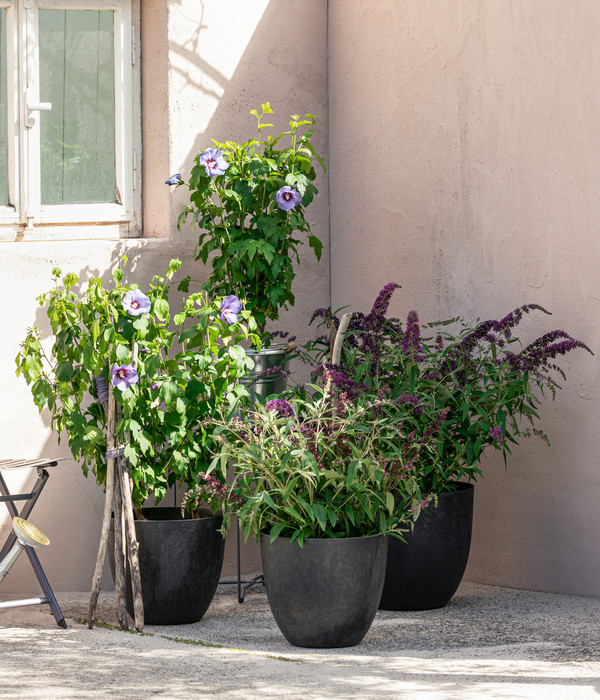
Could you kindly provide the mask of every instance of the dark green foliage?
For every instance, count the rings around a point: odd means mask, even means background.
[[[312,232],[304,212],[316,194],[314,160],[325,170],[324,162],[316,153],[310,141],[315,120],[309,113],[303,120],[297,115],[291,116],[290,129],[274,137],[262,138],[262,130],[273,125],[261,123],[262,118],[273,111],[266,102],[260,114],[255,110],[250,113],[258,119],[258,136],[243,143],[214,141],[229,164],[224,173],[213,177],[209,176],[197,155],[189,180],[190,203],[180,215],[177,226],[180,230],[188,217],[199,230],[197,259],[210,266],[210,275],[204,287],[213,297],[234,294],[246,301],[246,307],[253,313],[262,334],[267,320],[279,318],[279,310],[293,306],[295,300],[292,290],[295,264],[299,262],[299,248],[306,241],[319,260],[323,244]],[[286,185],[297,190],[303,201],[288,212],[277,206],[276,193]]]
[[[240,311],[240,321],[231,325],[220,320],[220,300],[208,301],[204,292],[184,298],[182,309],[172,318],[168,297],[172,279],[181,263],[173,260],[164,277],[155,277],[147,293],[151,306],[149,313],[133,317],[123,308],[122,299],[137,285],[123,286],[123,270],[120,265],[113,273],[115,285],[108,290],[97,277],[91,279],[85,292],[76,294],[77,275],[67,274],[60,285],[61,270],[53,270],[55,289],[39,297],[39,304],[46,309],[53,336],[53,345],[47,355],[37,327],[29,330],[16,359],[18,373],[29,383],[36,406],[50,410],[52,428],[59,434],[66,433],[71,451],[86,473],[93,470],[99,484],[104,484],[106,477],[106,406],[99,399],[94,377],[101,376],[107,384],[111,381],[110,368],[132,362],[134,344],[138,347],[137,372],[140,380],[124,390],[113,389],[119,416],[116,428],[116,444],[123,447],[134,484],[133,501],[139,507],[152,494],[159,502],[169,485],[180,484],[190,488],[207,469],[211,458],[213,413],[221,409],[230,411],[247,392],[237,381],[253,364],[237,346],[249,338],[258,340],[250,331],[255,325],[248,311]]]

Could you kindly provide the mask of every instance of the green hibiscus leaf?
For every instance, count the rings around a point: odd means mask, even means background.
[[[154,301],[153,309],[154,313],[159,320],[165,322],[169,321],[169,304],[167,300],[161,297]]]

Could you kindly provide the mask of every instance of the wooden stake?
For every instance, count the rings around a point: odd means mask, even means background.
[[[121,629],[125,630],[129,629],[126,601],[126,570],[124,544],[124,528],[120,480],[116,478],[115,485],[113,505],[114,520],[114,550],[115,572],[115,591],[118,621]]]
[[[125,573],[124,559],[118,553],[123,551],[122,536],[124,522],[133,593],[135,628],[141,632],[144,626],[144,616],[139,559],[139,546],[136,538],[130,480],[127,463],[118,456],[107,460],[107,473],[104,508],[101,535],[88,612],[88,628],[93,628],[102,575],[113,508],[115,513],[115,581],[119,621],[123,628],[127,627],[126,606],[123,601]],[[114,398],[113,388],[110,383],[108,387],[109,393],[107,415],[107,450],[115,450],[116,405]],[[132,364],[136,368],[138,355],[138,345],[133,343]],[[122,606],[125,606],[124,622],[122,622]],[[117,543],[120,538],[121,542],[119,550]],[[115,488],[115,479],[119,481]]]
[[[131,490],[127,462],[119,459],[116,464],[121,488],[122,504],[126,535],[127,547],[131,578],[133,598],[135,627],[138,631],[142,631],[144,626],[144,615],[139,558],[139,545],[137,541],[135,530],[135,522],[131,497]]]
[[[349,312],[344,314],[341,319],[335,339],[331,361],[333,365],[338,365],[340,361],[343,343],[350,321],[354,313]]]
[[[121,489],[122,504],[125,526],[128,556],[130,566],[133,600],[135,628],[141,632],[144,626],[144,615],[139,557],[139,545],[137,541],[135,529],[135,521],[131,496],[131,485],[127,460],[117,458],[117,468]],[[135,370],[137,366],[138,352],[138,345],[134,341],[132,349],[132,365]]]
[[[107,459],[107,471],[105,493],[105,500],[100,539],[88,610],[88,628],[92,629],[95,622],[96,610],[105,558],[113,505],[115,472],[115,465],[116,459]],[[115,404],[112,386],[109,383],[109,394],[107,412],[107,449],[115,449]]]

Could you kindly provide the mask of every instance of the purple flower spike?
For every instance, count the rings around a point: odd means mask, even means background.
[[[347,395],[348,399],[355,402],[363,393],[367,391],[367,387],[346,376],[345,374],[337,369],[335,365],[328,363],[318,366],[313,372],[313,376],[317,376],[324,375],[324,384],[330,381],[331,385],[335,387]]]
[[[502,427],[498,426],[490,429],[490,435],[495,442],[499,444],[504,444],[504,436]]]
[[[401,285],[394,283],[387,283],[380,292],[373,306],[368,319],[372,319],[371,328],[378,328],[382,324],[388,309],[391,298],[395,290],[401,287]]]
[[[183,181],[180,173],[176,173],[168,178],[165,182],[165,184],[171,186],[175,186],[181,184]]]
[[[121,391],[125,390],[132,385],[137,383],[139,379],[138,373],[130,363],[125,365],[114,365],[111,370],[111,382],[113,386]]]
[[[242,308],[242,304],[238,298],[234,295],[229,295],[223,299],[220,309],[221,309],[221,316],[220,314],[221,321],[231,324],[238,322],[238,315]]]
[[[289,211],[297,205],[301,203],[302,198],[298,191],[288,186],[284,186],[276,193],[276,200],[279,207],[285,211]]]
[[[229,167],[229,163],[224,158],[220,149],[210,148],[202,153],[199,158],[199,164],[204,166],[208,176],[213,177],[224,174],[225,170]]]
[[[149,313],[151,305],[150,299],[142,292],[138,289],[134,289],[126,294],[122,301],[123,309],[128,312],[129,315],[138,316]]]
[[[292,417],[294,414],[292,407],[288,402],[282,399],[273,399],[265,403],[265,409],[268,411],[276,411],[279,417]]]
[[[408,314],[402,348],[403,352],[407,357],[411,357],[413,361],[420,363],[424,361],[420,351],[421,347],[419,319],[417,310],[412,310]]]

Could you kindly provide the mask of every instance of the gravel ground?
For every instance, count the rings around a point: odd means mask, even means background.
[[[56,594],[69,627],[65,631],[56,626],[48,605],[0,610],[0,698],[281,698],[339,699],[348,698],[509,698],[564,699],[600,697],[600,603],[599,599],[539,593],[465,583],[445,609],[419,612],[379,612],[369,633],[358,646],[343,649],[307,650],[289,645],[274,623],[262,585],[250,589],[243,604],[238,604],[235,586],[220,586],[211,607],[199,623],[175,626],[146,626],[143,635],[114,629],[116,614],[113,592],[102,592],[98,608],[99,625],[91,632],[83,622],[86,616],[89,592]]]

